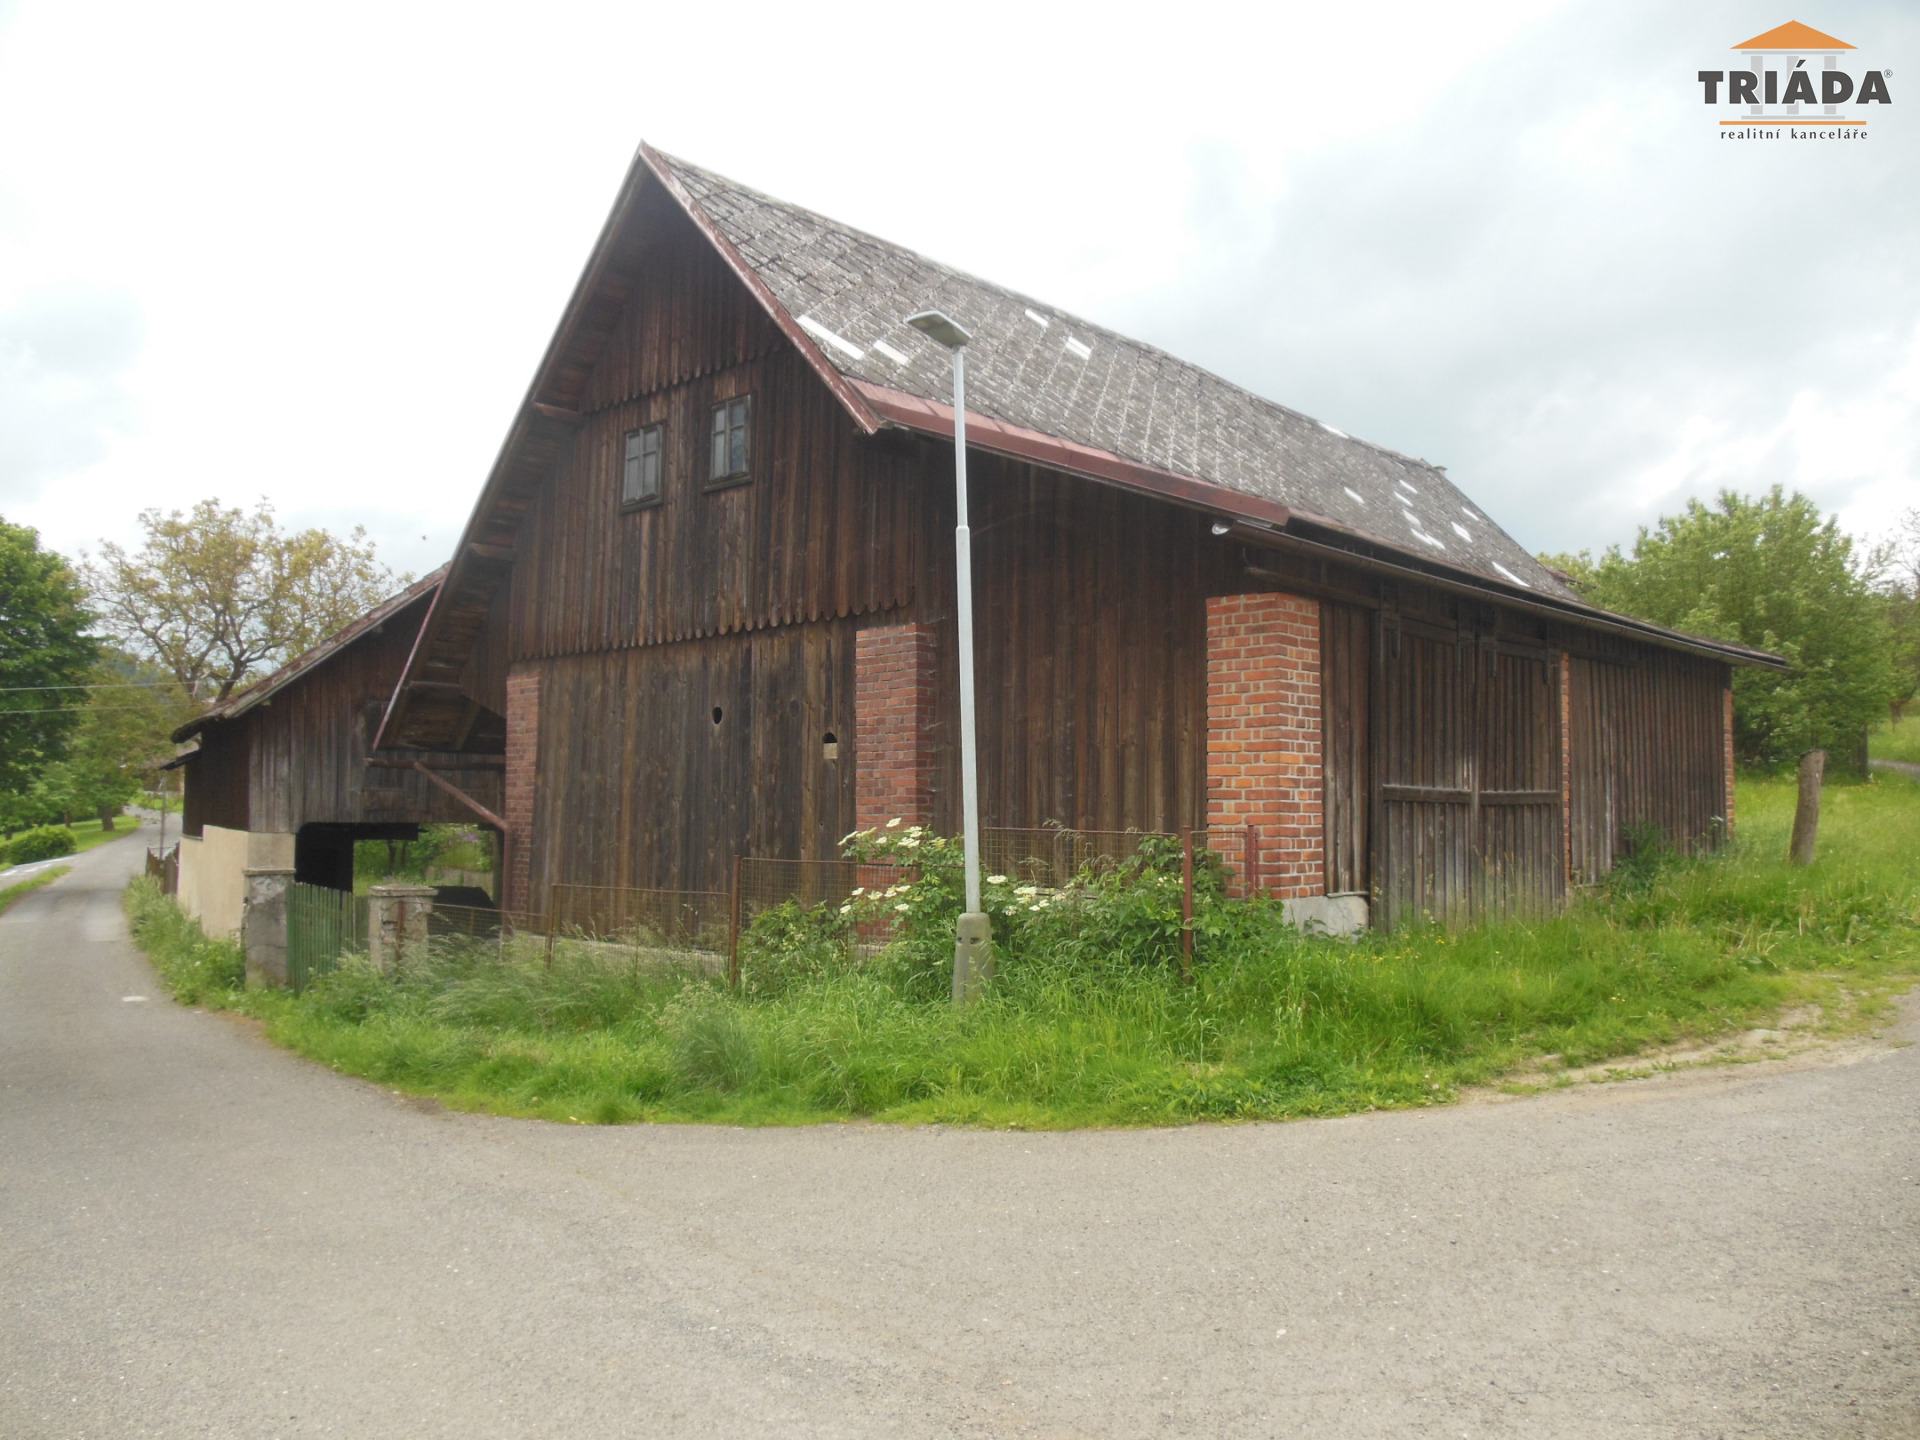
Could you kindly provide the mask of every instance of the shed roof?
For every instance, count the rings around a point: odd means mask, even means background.
[[[388,599],[252,685],[214,705],[176,729],[170,737],[177,743],[190,739],[210,724],[235,719],[261,704],[383,624],[410,605],[434,594],[445,577],[448,566],[442,566]]]

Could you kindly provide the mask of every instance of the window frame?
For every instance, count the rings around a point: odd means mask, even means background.
[[[666,464],[665,421],[657,421],[637,426],[623,433],[619,508],[622,513],[657,507],[663,503],[666,489]],[[627,488],[627,467],[630,459],[639,459],[643,470],[647,458],[644,437],[651,433],[658,437],[653,456],[656,463],[655,487],[652,494],[634,498],[629,496]],[[636,457],[628,454],[628,448],[637,437],[641,437],[642,452]]]
[[[710,409],[710,417],[706,440],[708,476],[704,488],[710,492],[750,482],[753,470],[753,427],[754,409],[752,392],[715,400]],[[742,417],[738,427],[742,435],[743,463],[740,468],[717,476],[713,474],[713,443],[716,437],[713,420],[723,415],[728,415],[725,432],[730,438],[735,428],[730,413],[735,406],[741,407]]]

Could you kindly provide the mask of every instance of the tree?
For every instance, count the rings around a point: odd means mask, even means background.
[[[1842,757],[1856,754],[1865,729],[1881,716],[1897,690],[1886,611],[1849,539],[1805,497],[1775,488],[1756,500],[1723,491],[1713,506],[1690,500],[1685,513],[1641,529],[1629,557],[1615,545],[1596,562],[1588,555],[1548,557],[1584,596],[1600,606],[1690,633],[1746,644],[1782,655],[1793,667],[1787,674],[1738,666],[1734,672],[1735,751],[1747,764],[1780,764],[1811,748],[1829,749]]]
[[[265,500],[251,513],[209,499],[196,505],[190,515],[148,509],[139,518],[145,541],[133,552],[105,542],[98,560],[86,566],[85,577],[105,632],[136,656],[162,666],[191,696],[217,701],[356,619],[402,584],[378,559],[362,527],[344,539],[321,529],[281,532]]]
[[[1920,691],[1920,508],[1907,510],[1898,521],[1893,535],[1873,552],[1872,566],[1886,604],[1887,621],[1892,637],[1895,685],[1891,700],[1891,716],[1897,724],[1904,709]]]
[[[61,555],[41,549],[36,531],[0,521],[0,799],[18,800],[44,768],[64,757],[88,692],[80,688],[98,653],[98,643],[87,633],[94,620],[86,609],[80,584]]]
[[[170,734],[200,708],[172,678],[154,666],[117,652],[107,655],[92,673],[94,683],[64,764],[51,768],[43,783],[50,796],[57,791],[63,803],[56,807],[60,816],[113,813],[157,782],[161,766],[175,754]]]

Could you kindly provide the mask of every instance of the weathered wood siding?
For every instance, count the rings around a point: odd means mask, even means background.
[[[1379,921],[1390,926],[1430,919],[1458,925],[1489,914],[1537,912],[1564,894],[1565,864],[1559,733],[1558,657],[1533,637],[1501,635],[1498,616],[1467,615],[1451,626],[1387,613],[1376,636],[1374,766],[1376,776],[1374,886]]]
[[[1031,828],[1054,820],[1073,828],[1170,830],[1205,823],[1205,602],[1224,551],[1200,516],[1133,494],[1024,464],[977,456],[969,464],[976,606],[976,660],[983,824]],[[928,567],[935,575],[916,613],[936,625],[943,705],[937,759],[936,824],[958,829],[958,638],[953,613],[951,470],[932,482],[927,529],[936,542]]]
[[[208,735],[244,731],[248,830],[293,833],[308,823],[470,822],[474,814],[412,770],[367,769],[368,746],[421,623],[427,601],[423,600],[395,614],[380,629],[363,636],[237,719],[209,727]],[[447,772],[446,778],[497,813],[500,802],[500,772],[496,767]]]
[[[1652,825],[1682,850],[1696,850],[1717,842],[1726,807],[1724,692],[1729,680],[1727,665],[1601,636],[1582,636],[1583,651],[1569,658],[1570,855],[1574,882],[1593,883],[1608,873],[1634,827]]]
[[[735,854],[828,859],[854,824],[853,622],[844,619],[705,639],[556,658],[543,664],[533,878],[535,899],[552,883],[702,890],[726,890]],[[822,742],[830,731],[839,742],[837,758],[828,758]]]
[[[211,726],[201,733],[199,750],[185,765],[181,832],[190,837],[200,837],[206,825],[238,830],[249,829],[249,731],[245,726]]]
[[[1329,894],[1366,894],[1370,888],[1371,746],[1370,742],[1373,614],[1364,608],[1329,600],[1322,602],[1322,725],[1326,886]]]

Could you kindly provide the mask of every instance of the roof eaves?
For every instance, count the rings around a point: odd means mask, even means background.
[[[208,724],[233,720],[267,700],[428,593],[437,590],[450,567],[444,565],[389,598],[251,686],[204,711],[175,730],[170,738],[177,743],[190,739]]]
[[[639,148],[640,158],[782,331],[867,434],[876,433],[882,423],[849,379],[826,355],[814,338],[801,326],[759,274],[686,188],[667,158],[643,141]]]

